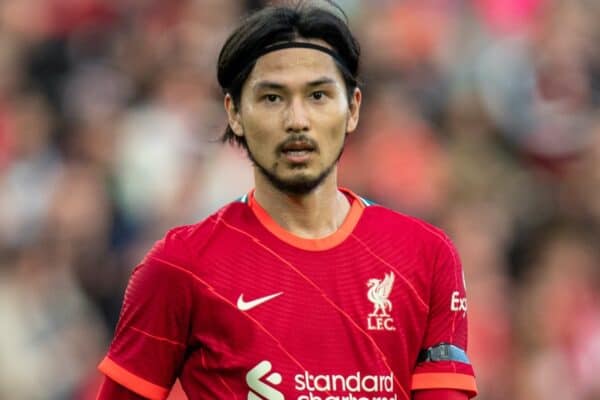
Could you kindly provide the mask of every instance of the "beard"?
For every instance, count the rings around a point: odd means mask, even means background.
[[[282,192],[292,195],[305,195],[310,193],[318,187],[332,172],[337,164],[343,153],[345,145],[345,138],[344,142],[340,148],[336,157],[333,162],[322,171],[316,177],[312,178],[305,176],[301,176],[287,179],[279,177],[274,171],[279,163],[276,163],[271,170],[266,167],[257,161],[249,147],[246,146],[247,153],[249,158],[253,164],[268,180],[275,188]],[[302,138],[294,138],[294,140],[302,140]],[[282,145],[278,146],[278,153]],[[302,168],[301,165],[295,168]]]

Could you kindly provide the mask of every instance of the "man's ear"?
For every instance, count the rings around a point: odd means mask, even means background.
[[[358,124],[359,119],[360,109],[362,98],[362,93],[359,88],[355,88],[352,96],[350,100],[348,117],[347,122],[347,133],[353,132],[356,128]]]
[[[243,129],[241,123],[241,118],[240,114],[235,105],[233,99],[230,94],[226,94],[224,98],[224,106],[228,116],[228,122],[231,129],[236,136],[243,136]]]

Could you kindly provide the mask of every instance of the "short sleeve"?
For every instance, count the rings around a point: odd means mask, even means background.
[[[120,317],[114,337],[107,355],[99,365],[100,371],[121,385],[149,399],[162,399],[166,398],[180,371],[187,346],[193,303],[193,290],[194,280],[188,268],[184,264],[184,248],[170,234],[164,239],[158,242],[139,265],[133,271],[126,290]]]
[[[429,318],[419,359],[412,378],[412,390],[435,389],[454,389],[464,391],[471,397],[475,396],[477,392],[473,369],[467,355],[467,298],[465,281],[458,253],[448,238],[443,236],[435,257],[436,262],[432,274]]]

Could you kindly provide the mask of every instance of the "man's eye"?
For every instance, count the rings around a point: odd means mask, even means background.
[[[320,100],[325,96],[324,92],[320,91],[317,91],[312,93],[312,97],[316,100]]]
[[[272,103],[276,102],[280,100],[280,96],[273,94],[269,94],[265,96],[266,101]]]

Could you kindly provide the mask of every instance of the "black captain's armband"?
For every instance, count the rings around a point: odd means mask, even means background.
[[[470,364],[470,362],[464,350],[454,345],[446,343],[441,343],[426,349],[420,351],[417,361],[418,363],[427,362],[452,361],[460,362]]]

